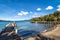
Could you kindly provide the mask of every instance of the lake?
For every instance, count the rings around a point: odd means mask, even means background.
[[[31,35],[30,36],[37,33],[37,32],[41,32],[49,28],[45,27],[45,24],[41,24],[40,22],[40,24],[36,23],[30,23],[30,21],[16,21],[17,27],[16,27],[18,31],[18,34],[23,37],[27,36]],[[11,22],[0,22],[0,30],[1,32],[3,28],[4,29],[8,23],[13,23]],[[24,36],[24,34],[25,34],[25,35]]]

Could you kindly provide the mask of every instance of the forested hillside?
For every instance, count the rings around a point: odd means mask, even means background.
[[[40,17],[33,18],[29,21],[33,22],[38,21],[36,22],[47,21],[60,21],[60,12],[58,11],[52,13],[51,14]]]

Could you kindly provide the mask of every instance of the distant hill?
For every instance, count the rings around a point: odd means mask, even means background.
[[[7,20],[0,20],[1,23],[2,21],[4,22],[8,21],[6,22],[11,22]]]
[[[6,21],[4,20],[0,20],[1,21]]]
[[[60,21],[60,12],[59,11],[55,11],[57,12],[54,12],[51,14],[40,17],[33,18],[29,21],[33,22],[37,22],[36,21],[38,22],[45,21]]]

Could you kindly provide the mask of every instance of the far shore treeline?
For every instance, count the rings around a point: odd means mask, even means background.
[[[49,21],[60,22],[60,11],[58,11],[51,13],[51,14],[40,17],[33,18],[29,21],[34,22],[48,22]]]

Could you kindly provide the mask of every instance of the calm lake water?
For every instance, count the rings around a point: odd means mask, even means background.
[[[30,21],[18,21],[16,22],[17,26],[16,28],[18,29],[18,35],[19,33],[21,37],[22,36],[31,35],[32,32],[34,34],[35,33],[39,31],[40,32],[44,31],[44,30],[48,28],[44,26],[46,25],[44,24],[40,24],[34,23],[30,23]],[[4,29],[8,23],[13,23],[11,22],[0,22],[0,30],[1,32],[3,28]],[[24,34],[26,35],[23,35]],[[36,31],[36,32],[35,32],[35,31]]]
[[[46,29],[46,28],[44,24],[41,24],[31,23],[28,21],[18,21],[16,22],[17,26],[17,29],[20,30],[20,29],[25,30],[31,30],[42,31]],[[0,22],[0,31],[4,28],[5,28],[8,23],[13,23],[11,22]]]

